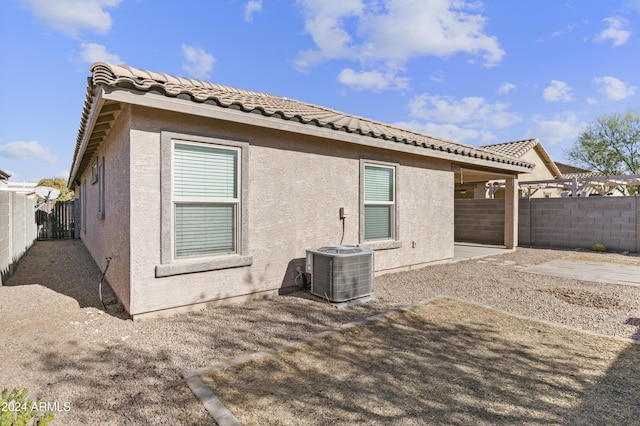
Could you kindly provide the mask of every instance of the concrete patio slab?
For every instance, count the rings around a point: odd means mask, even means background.
[[[555,260],[541,264],[522,269],[521,271],[530,273],[583,280],[588,281],[636,286],[640,286],[640,266],[626,265],[598,262],[593,262],[573,260]]]

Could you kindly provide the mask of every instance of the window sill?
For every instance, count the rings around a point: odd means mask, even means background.
[[[359,247],[368,248],[374,250],[379,250],[396,249],[402,247],[402,242],[395,240],[385,240],[381,241],[374,241],[364,242],[358,245]]]
[[[175,261],[171,264],[157,265],[155,269],[155,275],[157,278],[183,274],[187,274],[240,267],[250,266],[253,260],[252,256],[245,256],[232,255],[212,259],[202,260],[187,260]]]

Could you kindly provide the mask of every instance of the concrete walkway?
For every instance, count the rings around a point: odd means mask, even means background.
[[[625,285],[640,286],[640,266],[613,264],[614,263],[593,262],[573,260],[556,260],[529,267],[522,270],[524,272],[568,278],[594,282],[620,284]]]
[[[503,246],[486,245],[469,243],[464,243],[456,242],[454,245],[454,256],[452,263],[495,255],[511,253],[515,250],[512,249],[508,249]]]

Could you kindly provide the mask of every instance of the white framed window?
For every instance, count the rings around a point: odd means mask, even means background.
[[[248,214],[247,210],[248,158],[249,144],[245,142],[162,131],[161,136],[161,264],[156,266],[156,276],[160,277],[252,265],[252,257],[248,255]]]
[[[87,201],[87,180],[85,178],[81,184],[80,193],[81,191],[81,226],[82,230],[86,235],[86,223]]]
[[[360,245],[377,250],[400,248],[402,244],[399,239],[398,208],[397,196],[398,178],[397,174],[398,164],[394,163],[364,159],[360,159]]]
[[[98,219],[105,219],[105,160],[103,156],[97,163],[97,172],[98,194],[98,210],[97,215]]]
[[[173,255],[175,259],[237,253],[238,221],[240,181],[239,170],[239,148],[173,140],[173,182],[172,187],[174,246]]]
[[[364,169],[364,241],[395,239],[395,167],[386,166],[375,164],[365,164]]]
[[[91,184],[94,184],[98,182],[98,162],[95,162],[91,169],[91,181],[90,179]]]

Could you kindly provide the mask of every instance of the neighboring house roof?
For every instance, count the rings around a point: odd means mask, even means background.
[[[580,173],[569,173],[563,174],[563,178],[568,179],[576,178],[580,179],[583,178],[598,177],[605,176],[604,174],[597,172],[584,172]]]
[[[561,178],[563,176],[557,165],[550,157],[540,142],[537,138],[515,141],[503,143],[483,146],[482,148],[498,153],[516,158],[520,158],[533,149],[536,150],[553,175],[557,178]]]
[[[115,90],[120,90],[191,101],[209,106],[242,112],[335,131],[334,138],[341,139],[338,135],[346,133],[363,137],[423,148],[430,151],[431,156],[448,159],[464,164],[478,164],[485,167],[522,172],[533,170],[533,165],[508,155],[443,139],[307,103],[259,92],[238,89],[204,81],[172,76],[163,73],[153,72],[122,65],[113,65],[99,62],[92,65],[88,89],[78,135],[70,177],[70,181],[87,166],[93,154],[106,135],[119,109],[118,104],[105,104],[105,100],[120,100],[116,96],[108,97]],[[100,128],[96,135],[92,134],[96,125]],[[390,149],[394,149],[392,145],[384,145]],[[95,115],[107,117],[102,120]]]
[[[582,174],[595,173],[593,171],[575,166],[562,163],[558,162],[555,162],[556,165],[561,172],[565,177],[569,174]]]
[[[482,148],[488,149],[495,152],[519,158],[526,153],[535,147],[539,142],[537,139],[526,139],[528,140],[523,140],[507,142],[498,144],[486,145]]]
[[[0,180],[7,180],[11,175],[8,173],[2,170],[0,170]]]

